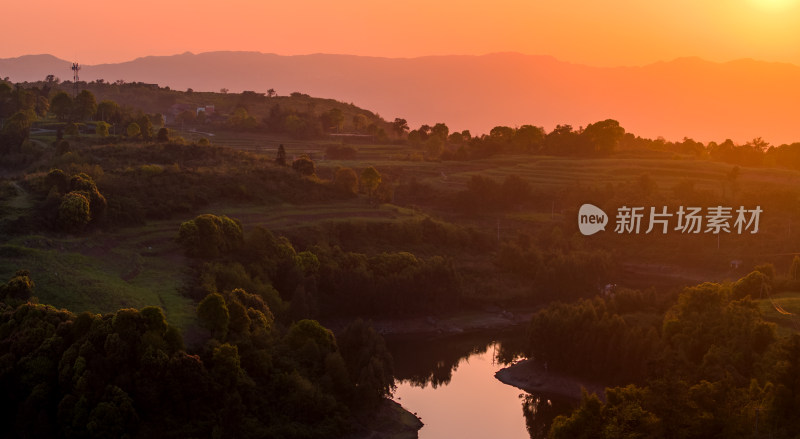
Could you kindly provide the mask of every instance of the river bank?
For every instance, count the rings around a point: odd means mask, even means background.
[[[422,421],[416,416],[404,408],[398,403],[389,399],[384,399],[379,408],[368,416],[364,416],[357,419],[359,426],[357,431],[342,439],[417,439],[419,430],[423,427]]]
[[[502,382],[533,394],[556,396],[577,401],[581,400],[582,390],[584,388],[590,393],[597,394],[601,399],[605,400],[605,386],[585,380],[547,370],[544,366],[531,359],[526,359],[504,368],[496,372],[495,377]]]
[[[537,309],[533,308],[515,309],[511,311],[497,307],[489,307],[482,310],[470,310],[438,315],[398,318],[375,318],[370,320],[373,327],[380,335],[398,337],[433,336],[437,335],[445,336],[499,329],[504,329],[527,324]],[[320,323],[337,333],[345,327],[352,319],[338,319],[324,320]]]
[[[530,308],[509,310],[498,307],[486,307],[482,309],[465,310],[444,314],[402,318],[387,318],[371,319],[370,324],[380,334],[395,342],[406,343],[414,343],[415,349],[412,362],[418,361],[423,351],[430,351],[437,358],[429,363],[434,366],[444,363],[452,362],[456,365],[460,362],[462,356],[469,357],[474,349],[468,342],[463,352],[450,352],[453,350],[439,348],[429,349],[418,346],[417,341],[423,341],[427,344],[438,344],[434,340],[446,340],[448,344],[455,340],[468,340],[472,337],[480,338],[489,334],[487,341],[478,345],[484,345],[499,333],[506,333],[509,329],[522,327],[528,324],[536,309]],[[388,400],[383,402],[381,408],[370,417],[358,419],[357,431],[344,439],[408,439],[417,438],[419,430],[423,427],[422,421],[402,405],[405,401],[397,402]],[[339,334],[353,319],[336,319],[322,320],[322,324]],[[491,370],[485,374],[492,381]],[[446,354],[454,354],[454,358],[449,358]],[[401,355],[405,360],[407,355]],[[423,376],[429,372],[423,371]]]

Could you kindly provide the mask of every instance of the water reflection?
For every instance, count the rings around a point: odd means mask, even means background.
[[[553,399],[542,396],[527,394],[523,397],[522,408],[527,430],[531,439],[542,439],[547,438],[547,434],[552,423],[556,416],[569,413],[575,407],[575,402],[572,402],[560,399]]]
[[[530,394],[495,380],[494,372],[522,356],[525,338],[513,333],[503,334],[478,334],[422,339],[388,340],[388,344],[394,358],[398,387],[394,398],[409,410],[418,414],[425,424],[419,435],[421,439],[500,437],[510,439],[544,438],[554,417],[570,411],[572,403]],[[523,415],[520,420],[520,407]]]

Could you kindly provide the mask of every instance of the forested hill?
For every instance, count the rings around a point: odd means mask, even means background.
[[[413,126],[432,122],[442,122],[455,129],[487,134],[496,125],[521,125],[532,123],[550,128],[563,123],[579,126],[613,117],[629,130],[650,138],[661,136],[673,141],[688,137],[705,142],[730,138],[736,142],[743,142],[759,137],[776,144],[795,141],[794,104],[800,97],[800,68],[792,65],[746,60],[718,63],[692,58],[684,58],[638,67],[601,68],[564,62],[548,57],[507,53],[478,56],[440,56],[400,59],[318,54],[301,56],[283,56],[253,52],[213,52],[198,54],[187,53],[171,56],[146,57],[123,63],[86,66],[81,70],[81,79],[90,82],[96,80],[155,83],[181,90],[217,91],[226,88],[234,92],[249,90],[265,92],[272,88],[282,97],[298,90],[314,96],[326,96],[376,111],[388,118],[403,117]],[[65,80],[73,78],[69,62],[46,55],[0,60],[0,77],[8,77],[14,82],[42,80],[48,73]]]
[[[92,94],[92,102],[97,104],[87,116],[114,124],[129,121],[134,113],[151,115],[156,125],[166,124],[178,128],[206,130],[228,130],[240,132],[264,131],[287,134],[295,138],[319,138],[330,134],[382,139],[391,133],[392,127],[377,114],[349,103],[327,98],[318,98],[299,92],[281,96],[271,89],[262,92],[248,91],[233,93],[225,89],[202,93],[191,89],[180,91],[150,83],[98,80],[79,83],[79,90]],[[47,75],[36,81],[16,84],[0,80],[0,118],[7,117],[20,108],[19,100],[49,100],[61,91],[73,97],[75,88],[72,82],[62,81],[55,75]],[[72,114],[71,101],[60,107],[56,105],[33,104],[22,106],[32,108],[43,115],[49,113],[60,121],[82,119],[78,115]],[[28,91],[26,98],[14,98],[12,90],[18,87]],[[104,107],[102,102],[113,103],[112,107]],[[41,72],[49,71],[39,66]]]

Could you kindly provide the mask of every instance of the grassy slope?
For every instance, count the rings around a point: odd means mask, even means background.
[[[106,313],[129,307],[140,308],[151,305],[162,307],[169,321],[183,329],[194,323],[195,317],[191,301],[181,295],[179,289],[183,282],[184,259],[173,240],[178,224],[174,222],[151,223],[147,226],[121,230],[113,235],[99,232],[80,238],[65,236],[25,236],[15,237],[0,247],[0,278],[7,279],[19,268],[29,269],[36,284],[36,294],[40,302],[77,312]]]
[[[696,188],[724,200],[726,175],[733,169],[731,165],[685,158],[657,152],[626,153],[607,158],[571,158],[540,156],[499,156],[467,162],[431,162],[407,160],[414,150],[403,145],[355,145],[359,152],[357,160],[325,160],[324,149],[331,141],[299,141],[255,134],[217,133],[209,138],[216,144],[227,145],[272,157],[279,143],[285,144],[289,158],[307,152],[316,158],[319,176],[329,178],[338,166],[348,166],[359,170],[371,164],[398,184],[414,179],[444,194],[462,190],[471,176],[480,175],[501,179],[513,174],[528,180],[534,189],[553,196],[557,205],[553,216],[550,206],[530,206],[498,215],[503,236],[516,236],[516,232],[562,223],[571,226],[572,200],[556,200],[559,189],[579,187],[592,188],[633,186],[640,175],[647,174],[655,181],[659,192],[668,197],[676,183],[687,180],[694,182]],[[182,218],[163,222],[152,222],[146,227],[120,230],[109,237],[97,232],[85,242],[68,238],[19,237],[6,244],[0,264],[0,276],[7,278],[18,268],[28,268],[33,274],[40,300],[77,311],[109,312],[123,306],[163,305],[172,321],[184,326],[192,321],[191,303],[180,296],[178,291],[185,262],[172,241]],[[714,237],[683,238],[670,235],[666,238],[637,236],[634,244],[610,233],[599,239],[585,239],[586,246],[605,245],[620,253],[624,261],[636,257],[634,262],[652,264],[637,270],[644,281],[659,276],[701,280],[735,279],[742,273],[727,272],[727,261],[737,258],[744,259],[747,268],[766,259],[780,267],[789,261],[798,241],[793,234],[786,234],[781,221],[764,213],[760,235],[723,240],[718,251]],[[340,220],[375,221],[382,222],[416,218],[426,215],[418,210],[386,205],[375,208],[358,198],[345,201],[296,205],[250,205],[219,203],[201,210],[241,219],[246,228],[263,225],[278,232]],[[741,191],[753,194],[792,190],[800,185],[800,173],[783,169],[742,168],[737,181]],[[719,269],[694,271],[684,258],[688,255],[713,261]],[[6,214],[26,208],[20,196],[5,199],[1,206]],[[475,220],[427,206],[434,214],[473,224]],[[663,264],[682,264],[682,268],[664,273]],[[65,297],[60,291],[74,290],[75,294]],[[566,230],[567,237],[576,231]],[[492,213],[492,229],[496,220]]]

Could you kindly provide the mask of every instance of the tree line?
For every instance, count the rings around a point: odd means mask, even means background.
[[[553,304],[535,315],[530,326],[531,352],[537,360],[546,361],[550,367],[622,387],[607,388],[604,402],[595,395],[585,395],[578,408],[569,415],[556,417],[549,432],[550,438],[641,437],[702,438],[757,437],[795,437],[800,430],[795,414],[800,407],[797,371],[800,366],[800,336],[794,333],[780,337],[774,324],[764,321],[758,306],[750,298],[773,286],[771,265],[763,267],[732,284],[706,283],[687,288],[671,300],[655,300],[655,296],[631,291],[621,291],[612,296],[566,304]]]
[[[210,331],[206,341],[197,351],[187,352],[180,331],[168,324],[160,308],[122,309],[110,314],[72,313],[36,303],[29,273],[22,271],[0,288],[0,388],[4,409],[0,415],[9,437],[205,437],[304,438],[340,436],[358,427],[353,414],[372,410],[393,388],[392,360],[381,337],[362,321],[354,321],[337,337],[314,320],[298,320],[286,327],[276,320],[262,299],[241,289],[208,295],[197,307],[199,324]]]
[[[256,292],[274,309],[289,319],[323,316],[348,316],[411,315],[427,312],[437,312],[459,305],[461,292],[460,277],[452,261],[445,257],[437,256],[422,258],[408,252],[384,252],[372,255],[343,250],[339,247],[317,243],[300,252],[286,237],[276,237],[267,228],[257,227],[245,235],[238,221],[222,216],[206,214],[182,223],[177,239],[188,255],[196,258],[195,281],[190,294],[197,298],[214,291],[227,291],[243,287]]]

